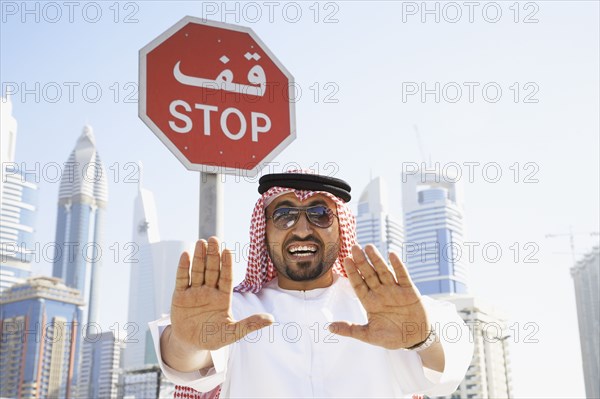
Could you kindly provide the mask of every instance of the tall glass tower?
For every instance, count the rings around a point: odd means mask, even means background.
[[[422,294],[428,295],[445,294],[462,294],[468,292],[467,282],[468,274],[464,263],[463,226],[463,210],[461,192],[456,179],[451,176],[445,176],[438,171],[422,170],[416,173],[404,174],[402,178],[404,222],[406,238],[404,249],[405,259],[412,279]]]
[[[63,279],[66,285],[80,291],[87,306],[84,316],[85,323],[97,322],[97,301],[99,278],[99,269],[101,265],[101,238],[103,226],[103,216],[108,202],[106,173],[96,149],[95,140],[91,126],[85,126],[65,165],[60,184],[58,206],[55,243],[56,247],[53,266],[53,276]]]
[[[24,282],[31,274],[32,253],[34,245],[34,222],[35,218],[38,186],[35,181],[35,174],[24,174],[15,160],[17,129],[17,122],[12,113],[12,103],[9,96],[0,99],[0,292],[17,283]]]
[[[575,290],[581,349],[586,395],[589,399],[600,397],[600,339],[597,334],[600,326],[600,299],[599,294],[600,278],[600,247],[595,246],[587,255],[572,267],[571,274],[575,286]]]
[[[95,398],[117,398],[119,387],[119,376],[120,372],[119,368],[121,352],[123,346],[123,342],[115,336],[113,331],[106,331],[96,334],[89,334],[83,341],[81,352],[80,369],[78,383],[78,390],[77,397],[82,399]]]
[[[126,346],[123,359],[123,368],[130,369],[157,363],[156,358],[147,356],[147,349],[149,337],[148,330],[148,323],[170,312],[170,305],[175,283],[173,276],[173,268],[176,264],[182,252],[190,248],[190,244],[182,241],[160,241],[157,213],[153,193],[149,190],[142,187],[140,179],[139,190],[134,205],[132,240],[140,248],[135,261],[131,263],[131,270],[129,300],[129,311],[128,320],[134,328],[134,334],[126,340]]]
[[[394,251],[401,257],[403,237],[403,230],[400,221],[398,220],[388,212],[388,200],[387,189],[384,181],[380,176],[370,181],[362,193],[359,200],[356,219],[357,223],[357,241],[363,247],[368,244],[373,244],[386,259],[390,251]]]

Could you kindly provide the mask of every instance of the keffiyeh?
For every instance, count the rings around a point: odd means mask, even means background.
[[[340,247],[338,257],[333,266],[333,271],[345,277],[346,273],[343,267],[343,259],[351,254],[351,248],[356,242],[355,218],[348,206],[336,196],[327,192],[289,189],[284,187],[272,187],[259,198],[253,210],[250,229],[250,245],[248,263],[245,279],[233,290],[237,292],[250,292],[257,293],[262,286],[276,277],[277,272],[268,253],[265,237],[266,230],[265,201],[269,204],[271,198],[290,192],[294,193],[301,202],[318,193],[326,196],[336,203],[340,232]]]

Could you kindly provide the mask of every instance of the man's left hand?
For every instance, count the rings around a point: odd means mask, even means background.
[[[390,349],[408,348],[425,340],[429,332],[430,324],[418,290],[411,280],[406,268],[395,253],[390,253],[390,260],[393,272],[373,245],[366,245],[365,252],[356,244],[352,249],[352,257],[347,257],[343,262],[350,282],[367,313],[368,321],[366,325],[360,325],[342,321],[332,323],[329,328],[331,332],[344,336],[351,337],[375,345]]]

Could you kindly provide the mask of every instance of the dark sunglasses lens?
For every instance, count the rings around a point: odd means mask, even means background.
[[[274,211],[272,219],[274,224],[277,228],[284,229],[289,228],[295,224],[298,218],[299,210],[294,208],[279,208]]]
[[[316,206],[307,209],[306,212],[309,220],[316,226],[324,228],[329,227],[332,223],[333,218],[332,211],[328,207],[324,206]]]
[[[275,226],[280,229],[289,229],[297,222],[300,214],[304,210],[292,207],[283,207],[275,210],[272,217]],[[319,205],[306,209],[306,212],[309,222],[318,227],[325,228],[331,226],[333,219],[333,212],[328,207]]]

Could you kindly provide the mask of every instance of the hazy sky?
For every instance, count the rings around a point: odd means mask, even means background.
[[[568,236],[548,240],[545,235],[575,231],[575,248],[578,259],[599,240],[588,233],[599,230],[599,44],[598,1],[427,3],[427,14],[421,2],[256,2],[250,3],[186,2],[27,3],[2,1],[0,78],[3,91],[13,91],[14,114],[18,122],[17,161],[38,172],[39,202],[36,238],[42,248],[54,240],[58,186],[49,165],[65,163],[86,122],[93,126],[100,155],[109,175],[109,200],[104,237],[107,256],[103,260],[100,315],[103,327],[127,321],[129,271],[122,252],[115,263],[110,245],[122,247],[131,239],[133,201],[138,187],[133,162],[144,162],[143,185],[155,193],[162,239],[196,240],[198,225],[198,174],[187,171],[137,117],[138,50],[187,14],[251,27],[294,76],[301,94],[296,104],[297,138],[267,169],[276,173],[299,165],[348,180],[354,188],[353,206],[371,176],[384,176],[389,188],[391,212],[401,215],[400,193],[401,171],[423,161],[413,126],[418,125],[425,158],[446,168],[460,166],[464,195],[467,241],[478,243],[470,267],[471,292],[504,311],[512,327],[511,352],[515,397],[585,397],[572,278],[568,272],[572,263]],[[225,241],[233,248],[246,244],[250,214],[257,196],[255,180],[227,178],[225,185]],[[33,266],[37,273],[50,273],[50,263],[42,258]],[[498,260],[480,250],[485,246],[502,249]],[[241,279],[245,267],[241,258],[235,275]]]

